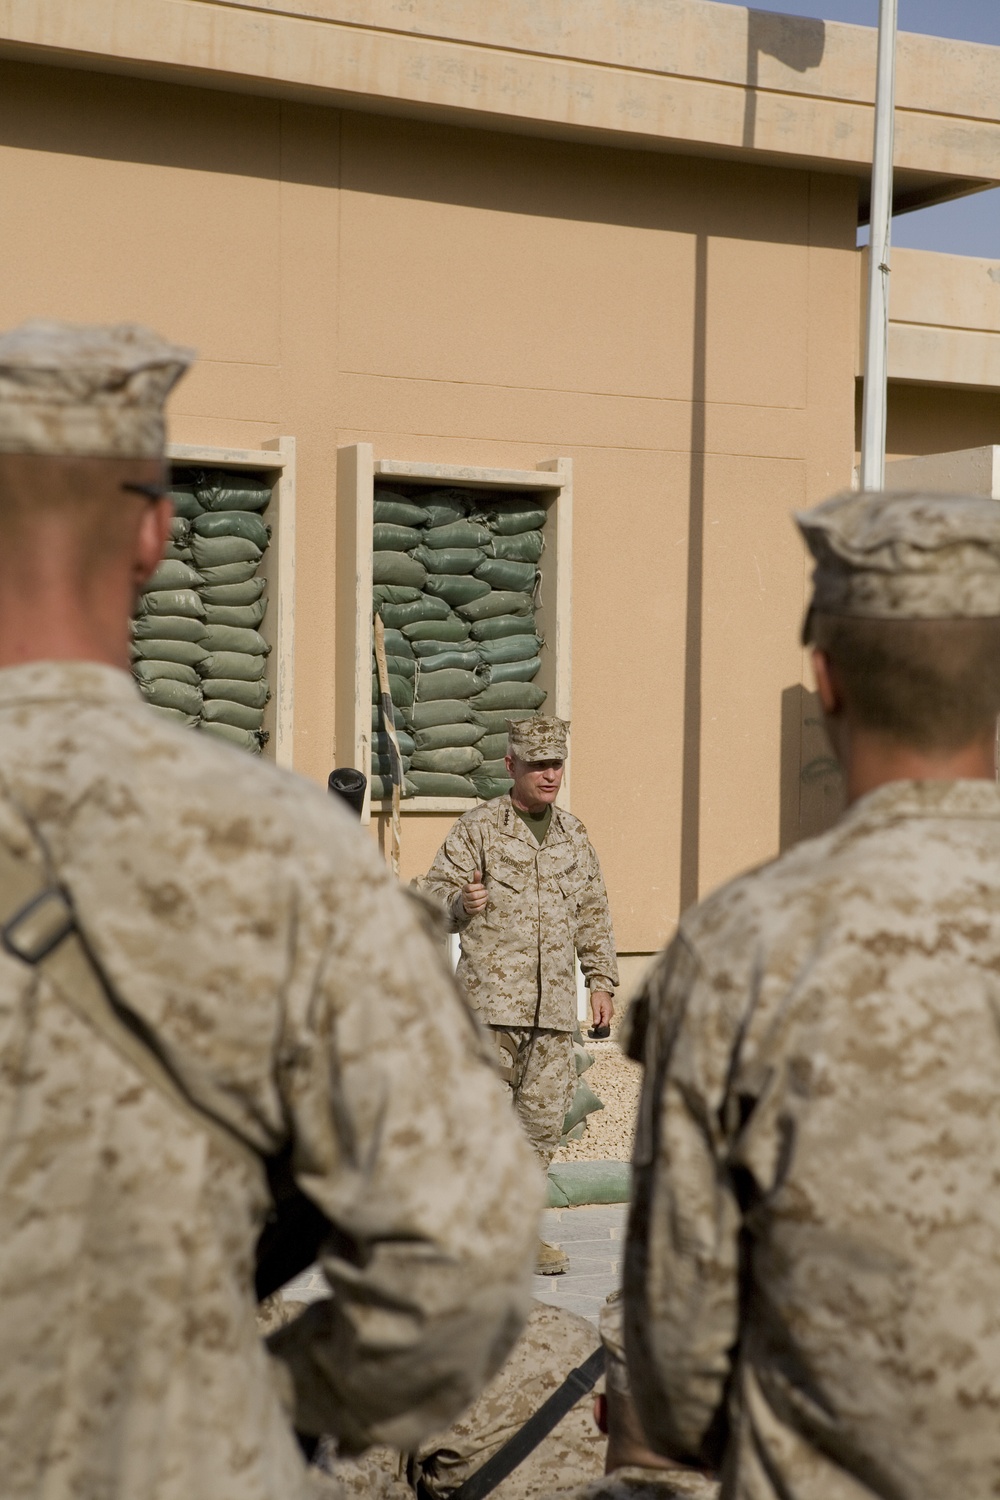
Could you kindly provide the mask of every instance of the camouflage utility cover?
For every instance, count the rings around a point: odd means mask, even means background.
[[[634,1195],[626,1257],[626,1340],[633,1393],[651,1442],[663,1453],[697,1454],[732,1382],[724,1496],[741,1500],[921,1500],[1000,1494],[1000,1193],[1000,791],[990,782],[889,783],[858,801],[834,830],[727,886],[683,918],[678,935],[646,983],[645,1075],[636,1134]]]
[[[472,1407],[444,1433],[426,1440],[409,1466],[414,1482],[419,1476],[424,1493],[442,1500],[470,1478],[506,1443],[560,1386],[568,1375],[595,1351],[599,1341],[593,1325],[574,1312],[536,1301],[527,1326],[502,1368]],[[491,1492],[494,1500],[532,1500],[563,1484],[585,1484],[603,1471],[606,1441],[594,1423],[592,1391],[583,1395],[531,1454]],[[362,1500],[396,1500],[413,1493],[405,1484],[406,1465],[397,1454],[384,1449],[351,1463],[337,1463],[330,1468],[346,1495]]]
[[[570,726],[568,722],[557,717],[534,715],[528,718],[507,719],[509,753],[526,763],[536,763],[548,760],[564,760],[567,754],[567,739]]]
[[[41,834],[97,960],[198,1100],[208,1098],[252,1151],[270,1154],[291,1136],[297,1180],[342,1231],[320,1256],[333,1292],[262,1344],[255,1328],[252,1251],[268,1204],[263,1171],[252,1152],[222,1147],[101,1041],[36,973],[0,951],[0,1307],[0,1465],[5,1499],[297,1500],[311,1491],[288,1418],[308,1433],[333,1432],[355,1449],[373,1440],[411,1447],[470,1403],[503,1359],[527,1314],[541,1182],[476,1027],[416,913],[345,810],[307,783],[163,722],[145,706],[126,672],[87,663],[39,663],[0,671],[0,839],[28,851],[27,821]]]
[[[462,954],[457,972],[482,1019],[494,1025],[529,1026],[570,1031],[577,1025],[576,954],[590,990],[612,990],[619,981],[608,901],[598,859],[580,819],[555,806],[548,832],[541,846],[514,811],[509,794],[463,814],[451,828],[420,888],[441,901],[461,937]],[[477,869],[482,873],[489,897],[485,911],[470,917],[463,909],[462,890]]]

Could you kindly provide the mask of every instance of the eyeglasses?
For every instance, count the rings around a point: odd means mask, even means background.
[[[151,501],[156,501],[167,496],[170,491],[164,486],[151,483],[131,482],[122,482],[119,487],[124,491],[137,494]]]

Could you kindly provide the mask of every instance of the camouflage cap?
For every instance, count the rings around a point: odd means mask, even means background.
[[[159,458],[163,454],[165,439],[163,404],[168,393],[195,357],[193,351],[169,344],[153,332],[137,325],[89,326],[34,319],[0,336],[0,452],[108,457]]]
[[[813,612],[891,619],[934,619],[1000,616],[1000,502],[983,496],[866,491],[840,493],[810,511],[796,514],[794,518],[816,562],[813,578],[813,596],[803,635],[808,640],[809,618]]]
[[[533,716],[528,718],[507,720],[509,754],[527,763],[551,760],[562,760],[566,758],[569,723],[556,717]]]

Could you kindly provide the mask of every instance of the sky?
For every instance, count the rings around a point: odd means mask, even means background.
[[[943,251],[1000,259],[1000,188],[894,218],[891,241],[900,247]],[[1000,46],[1000,0],[898,0],[899,29],[944,36]],[[744,0],[756,9],[876,27],[879,8],[878,0]],[[867,242],[867,231],[858,240]]]

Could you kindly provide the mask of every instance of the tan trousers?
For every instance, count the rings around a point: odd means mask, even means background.
[[[564,1120],[575,1091],[576,1074],[571,1033],[528,1027],[510,1027],[492,1026],[491,1030],[499,1052],[501,1065],[519,1121],[545,1172],[559,1144]]]

